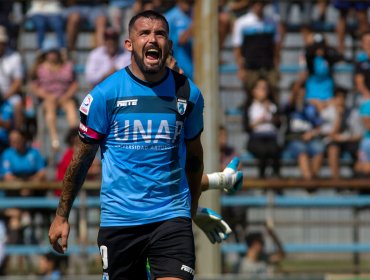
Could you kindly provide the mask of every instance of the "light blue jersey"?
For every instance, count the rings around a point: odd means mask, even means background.
[[[148,83],[138,80],[127,67],[112,75],[94,88],[85,98],[80,107],[81,120],[80,127],[80,136],[84,142],[100,142],[102,161],[101,210],[101,226],[132,226],[156,222],[178,217],[190,217],[191,198],[185,172],[185,140],[191,140],[199,136],[203,129],[203,112],[204,100],[199,90],[189,79],[187,82],[190,93],[188,100],[177,97],[175,79],[180,75],[168,69],[164,79],[156,83]]]

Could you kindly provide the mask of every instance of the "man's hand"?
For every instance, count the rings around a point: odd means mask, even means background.
[[[70,228],[67,218],[62,217],[57,214],[53,222],[50,227],[49,232],[49,239],[50,243],[56,252],[63,254],[67,249],[68,245],[68,239]],[[57,241],[61,238],[61,244]]]
[[[209,208],[205,208],[199,207],[197,211],[196,216],[192,219],[196,224],[206,235],[212,244],[216,243],[220,243],[227,238],[232,231],[228,224],[223,220],[221,216]]]
[[[209,182],[209,189],[224,189],[225,192],[231,193],[235,192],[241,188],[243,183],[243,172],[237,170],[239,164],[240,158],[234,157],[223,171],[224,172],[218,172],[210,174],[207,174]]]

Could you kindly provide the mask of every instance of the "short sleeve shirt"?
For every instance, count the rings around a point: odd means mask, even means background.
[[[167,75],[163,80],[156,83],[147,83],[140,80],[127,67],[112,75],[94,88],[85,98],[80,107],[81,122],[80,127],[80,135],[83,141],[96,141],[100,143],[102,163],[101,208],[101,226],[131,226],[150,223],[165,220],[176,217],[190,217],[190,211],[191,199],[185,173],[185,141],[194,139],[199,136],[203,128],[203,98],[198,88],[189,80],[190,88],[190,95],[189,100],[185,101],[175,97],[175,80],[172,70],[167,69]],[[190,113],[186,115],[186,108],[192,108]]]

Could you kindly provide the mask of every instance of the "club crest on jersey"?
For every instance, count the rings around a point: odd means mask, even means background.
[[[84,99],[80,107],[80,111],[86,115],[88,115],[91,104],[93,100],[93,98],[89,93]]]
[[[187,100],[178,98],[177,101],[177,106],[178,112],[180,115],[184,115],[186,111],[187,105]]]

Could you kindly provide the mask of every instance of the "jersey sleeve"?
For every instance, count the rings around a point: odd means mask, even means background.
[[[108,129],[108,123],[106,103],[105,99],[105,95],[101,91],[97,85],[84,99],[81,104],[79,111],[80,111],[80,118],[79,135],[82,141],[86,143],[98,143],[104,138],[107,133]]]
[[[186,140],[191,140],[197,137],[203,130],[203,118],[204,100],[202,95],[198,89],[197,90],[197,98],[193,108],[191,112],[188,116],[185,122],[185,126],[184,135]]]

